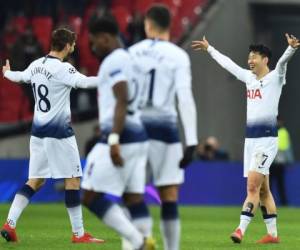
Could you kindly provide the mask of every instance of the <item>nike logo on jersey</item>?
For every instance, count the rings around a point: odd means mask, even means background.
[[[255,98],[262,99],[262,95],[261,94],[260,89],[253,89],[249,90],[248,88],[247,93],[247,98],[252,99],[257,99]]]

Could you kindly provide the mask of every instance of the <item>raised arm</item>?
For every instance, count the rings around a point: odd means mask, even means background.
[[[286,74],[287,64],[288,62],[294,54],[297,49],[300,45],[300,43],[298,39],[292,35],[286,34],[285,34],[287,41],[289,45],[288,47],[278,61],[275,69],[280,75],[284,75]]]
[[[26,70],[22,71],[11,71],[9,60],[6,60],[6,64],[2,67],[3,76],[11,81],[16,82],[23,82],[27,83],[30,82],[30,73],[28,69],[28,67]]]
[[[228,57],[222,54],[213,47],[209,45],[209,44],[205,37],[203,37],[203,40],[195,41],[192,42],[192,48],[197,51],[200,50],[207,51],[216,62],[222,67],[232,74],[238,79],[241,81],[246,82],[249,72],[248,70],[242,68],[235,63]]]

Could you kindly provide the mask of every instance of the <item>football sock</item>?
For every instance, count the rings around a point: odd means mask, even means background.
[[[65,204],[69,215],[73,233],[76,237],[80,237],[84,235],[83,219],[82,212],[82,208],[80,202],[80,191],[78,190],[65,190]]]
[[[252,213],[248,212],[242,211],[240,217],[240,223],[238,227],[241,231],[243,235],[244,235],[247,228],[249,224],[254,216]]]
[[[18,220],[21,214],[26,207],[29,203],[31,198],[35,193],[35,189],[34,191],[29,185],[25,184],[17,193],[15,196],[9,211],[7,222],[12,228],[15,228]]]
[[[150,237],[152,234],[152,230],[153,222],[148,209],[148,208],[143,200],[142,202],[133,205],[127,206],[127,207],[130,214],[131,220],[135,227],[146,237]]]
[[[274,237],[277,237],[278,236],[277,231],[277,215],[275,214],[265,214],[267,215],[263,215],[264,221],[266,225],[268,234]]]
[[[135,227],[130,221],[125,214],[122,209],[119,205],[114,203],[107,198],[103,194],[94,199],[87,207],[92,212],[104,222],[108,226],[112,228],[116,231],[122,236],[130,241],[134,248],[136,249],[140,248],[143,244],[144,239],[143,236]]]
[[[164,245],[164,249],[167,250],[179,250],[180,240],[180,234],[181,228],[178,210],[178,207],[176,202],[164,202],[162,203],[161,212],[161,221],[160,225],[163,236]]]

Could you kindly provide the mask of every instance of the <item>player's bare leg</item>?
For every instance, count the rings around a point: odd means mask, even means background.
[[[249,171],[247,181],[247,196],[243,206],[240,218],[240,223],[237,229],[231,235],[231,239],[236,243],[241,243],[243,235],[244,235],[247,228],[252,219],[260,201],[260,190],[263,182],[264,182],[265,177],[264,175],[254,171]]]
[[[267,175],[262,185],[260,193],[260,205],[263,216],[264,221],[266,225],[268,234],[258,241],[258,243],[279,243],[279,238],[277,232],[277,212],[275,202],[272,194],[270,190],[269,179],[269,175]]]
[[[170,185],[168,186],[164,186],[158,187],[159,192],[162,203],[161,208],[161,230],[163,234],[164,244],[164,250],[180,250],[180,236],[181,228],[179,216],[177,203],[178,199],[178,185]]]
[[[18,241],[15,228],[16,228],[17,222],[22,213],[29,203],[32,196],[44,185],[45,181],[44,179],[40,179],[36,178],[37,179],[29,179],[23,187],[19,190],[15,196],[11,206],[9,212],[6,223],[4,225],[1,231],[1,235],[8,241],[12,242],[16,242]]]
[[[82,209],[80,199],[80,178],[76,177],[72,177],[74,178],[69,178],[65,179],[65,203],[69,216],[72,228],[73,235],[72,238],[72,242],[75,243],[102,243],[105,241],[92,237],[89,233],[85,233],[83,223]]]

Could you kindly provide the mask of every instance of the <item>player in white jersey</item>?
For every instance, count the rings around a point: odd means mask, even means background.
[[[73,130],[71,126],[70,97],[70,92],[72,88],[80,88],[97,87],[98,77],[87,77],[77,72],[75,68],[68,63],[62,61],[74,51],[76,36],[74,32],[66,29],[58,29],[52,32],[51,45],[51,51],[47,56],[40,58],[31,63],[28,68],[21,72],[17,71],[11,71],[8,59],[3,69],[4,78],[5,77],[12,81],[22,83],[31,84],[35,100],[34,116],[32,127],[32,134],[30,140],[30,150],[29,179],[26,183],[16,195],[10,208],[7,220],[1,231],[1,235],[8,241],[14,242],[17,241],[16,228],[17,221],[23,211],[29,203],[31,198],[44,184],[46,178],[61,178],[65,179],[65,202],[70,219],[73,233],[72,242],[77,243],[102,243],[104,240],[99,240],[84,232],[82,215],[82,211],[80,203],[80,179],[82,173],[79,154]]]
[[[145,249],[150,250],[152,243],[148,238],[144,243],[144,237],[135,227],[118,204],[112,200],[108,198],[106,194],[114,195],[120,197],[125,193],[137,193],[142,195],[144,193],[147,150],[147,137],[146,132],[140,118],[140,113],[138,109],[141,97],[140,93],[141,85],[137,78],[138,73],[132,64],[128,52],[122,48],[118,36],[118,26],[113,16],[107,15],[90,20],[89,31],[92,44],[95,53],[103,60],[99,72],[98,96],[99,116],[99,120],[101,131],[101,135],[99,141],[88,155],[83,177],[82,188],[85,190],[83,200],[84,205],[107,225],[114,229],[123,237],[129,240],[135,249]]]
[[[230,59],[219,52],[209,44],[204,36],[203,40],[193,42],[192,47],[196,50],[201,50],[208,51],[212,58],[224,68],[246,84],[247,92],[247,126],[244,153],[244,176],[247,177],[247,196],[243,206],[240,218],[240,223],[236,230],[231,234],[231,239],[236,243],[241,243],[242,239],[249,224],[258,206],[260,205],[268,234],[256,243],[279,243],[279,238],[277,234],[277,224],[276,220],[277,216],[276,207],[274,200],[269,187],[269,169],[276,155],[278,147],[276,118],[278,114],[278,105],[283,85],[286,83],[286,77],[287,63],[300,45],[299,40],[293,36],[286,35],[289,46],[279,60],[276,65],[275,69],[271,71],[268,66],[271,56],[271,51],[263,45],[250,45],[249,50],[248,63],[250,70],[244,69],[237,65]]]
[[[178,198],[178,186],[184,182],[184,168],[191,162],[197,139],[196,110],[192,92],[190,60],[188,54],[181,48],[170,42],[170,32],[171,18],[169,10],[165,5],[154,5],[147,11],[145,19],[145,31],[148,38],[128,48],[135,64],[144,75],[145,86],[143,93],[146,102],[142,111],[142,119],[146,129],[149,139],[148,161],[154,185],[158,188],[162,202],[161,207],[161,227],[164,243],[164,250],[178,250],[180,247],[180,221],[177,204]],[[146,235],[151,234],[151,226],[149,214],[144,210],[139,209],[137,205],[132,204],[137,203],[138,197],[124,197],[129,209],[133,221],[142,232]],[[179,139],[178,118],[176,107],[176,99],[177,98],[179,111],[183,126],[185,135],[186,149],[183,157],[182,146]]]

